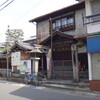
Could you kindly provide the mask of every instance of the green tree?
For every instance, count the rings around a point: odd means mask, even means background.
[[[23,29],[8,29],[6,33],[5,32],[6,36],[6,43],[7,41],[10,47],[14,44],[14,43],[18,41],[22,41],[24,38],[23,39],[24,33],[22,30]]]

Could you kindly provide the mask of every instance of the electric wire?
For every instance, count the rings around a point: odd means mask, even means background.
[[[27,13],[31,13],[29,12],[34,8],[35,8],[43,2],[47,0],[42,0],[41,2],[41,0],[34,6],[33,6],[22,15],[17,19],[13,22],[12,21],[11,25],[14,24],[23,18],[27,15],[29,14]]]
[[[0,7],[2,6],[10,0],[7,0],[1,4]]]
[[[11,4],[14,0],[13,0],[10,2],[2,8],[0,10],[1,11]]]

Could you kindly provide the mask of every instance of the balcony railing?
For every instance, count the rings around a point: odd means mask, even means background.
[[[83,20],[83,23],[84,25],[96,23],[100,22],[100,14],[94,14],[96,15],[85,16],[85,18],[82,14],[83,18],[82,16]]]

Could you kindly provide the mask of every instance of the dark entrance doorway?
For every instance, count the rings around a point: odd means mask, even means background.
[[[87,53],[79,53],[78,56],[78,64],[79,74],[79,78],[82,79],[88,79],[88,62]]]
[[[39,70],[38,75],[38,76],[42,78],[46,78],[47,76],[47,62],[45,54],[43,54],[39,56],[40,60],[39,61],[39,67],[38,72]]]

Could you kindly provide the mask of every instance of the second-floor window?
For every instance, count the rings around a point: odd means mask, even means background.
[[[58,30],[62,31],[66,31],[74,28],[74,16],[66,16],[68,17],[63,17],[59,19],[53,21],[52,26],[53,24],[53,31],[60,31]]]

